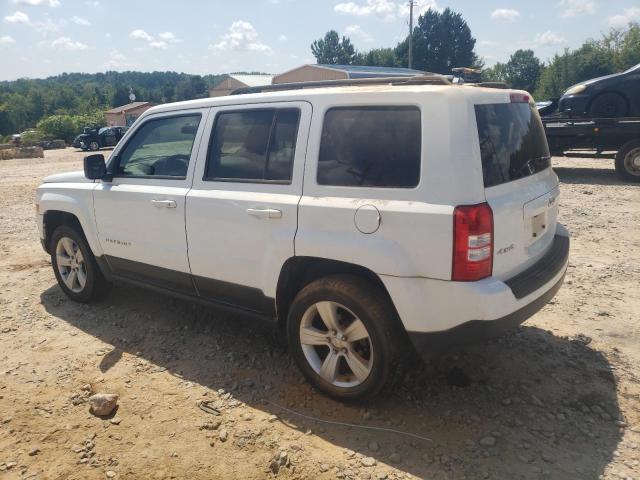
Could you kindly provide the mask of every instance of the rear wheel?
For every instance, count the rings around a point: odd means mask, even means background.
[[[100,146],[98,142],[96,141],[91,141],[89,145],[89,149],[92,151],[98,151],[100,148]]]
[[[590,116],[593,118],[605,118],[624,117],[627,113],[627,102],[625,98],[619,94],[615,93],[605,93],[596,97],[593,101],[590,108]]]
[[[64,225],[57,228],[52,235],[50,249],[52,266],[58,283],[66,295],[73,300],[84,303],[88,303],[104,294],[108,289],[108,283],[102,274],[83,234],[69,226]]]
[[[626,181],[635,182],[640,182],[640,140],[634,140],[624,145],[617,153],[615,161],[615,169],[620,178]]]
[[[288,340],[290,352],[303,373],[316,388],[337,399],[344,400],[362,399],[374,396],[390,383],[393,367],[399,356],[402,335],[400,323],[397,319],[395,311],[385,293],[374,285],[357,277],[346,275],[335,275],[318,280],[305,287],[294,299],[288,318]]]

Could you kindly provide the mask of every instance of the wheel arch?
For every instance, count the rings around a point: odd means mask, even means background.
[[[617,90],[608,89],[599,92],[590,99],[587,105],[586,111],[591,112],[593,105],[596,100],[604,95],[611,94],[617,95],[623,99],[626,105],[627,113],[631,107],[631,103],[629,98],[622,92]]]
[[[316,280],[330,275],[343,274],[353,275],[369,281],[381,290],[387,298],[399,319],[394,303],[386,287],[380,277],[373,271],[363,266],[342,261],[318,257],[296,256],[288,259],[282,266],[277,284],[276,295],[276,302],[277,320],[280,327],[285,325],[291,303],[297,294],[306,286]]]
[[[43,242],[48,254],[50,240],[54,230],[60,225],[70,225],[78,227],[80,231],[85,237],[90,248],[95,257],[102,255],[102,250],[97,235],[93,218],[93,214],[92,191],[83,192],[89,195],[83,195],[81,201],[79,199],[61,192],[45,192],[47,191],[38,194],[38,204],[43,216]]]

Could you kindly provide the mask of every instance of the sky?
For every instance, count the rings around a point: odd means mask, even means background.
[[[408,1],[400,0],[196,0],[167,1],[149,0],[0,0],[0,81],[24,77],[41,78],[65,72],[137,71],[169,70],[197,74],[214,74],[240,71],[283,72],[302,64],[315,62],[310,50],[310,44],[331,29],[350,37],[358,50],[395,46],[408,32]],[[517,48],[531,48],[544,61],[566,48],[578,48],[587,38],[597,38],[612,27],[623,27],[630,21],[640,21],[640,0],[416,0],[418,15],[430,8],[440,10],[449,7],[463,15],[477,41],[476,51],[489,66],[498,61],[505,62]]]

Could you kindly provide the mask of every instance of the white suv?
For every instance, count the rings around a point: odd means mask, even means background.
[[[74,301],[88,302],[107,290],[107,282],[127,282],[277,320],[287,333],[290,351],[306,377],[323,392],[341,399],[369,397],[385,387],[409,340],[420,354],[430,355],[460,341],[481,339],[522,323],[549,301],[560,287],[568,264],[569,233],[557,221],[559,191],[540,119],[527,92],[448,84],[441,76],[412,79],[315,84],[262,87],[264,91],[157,106],[142,114],[105,163],[103,155],[86,156],[84,172],[48,176],[37,191],[38,227],[61,289]]]

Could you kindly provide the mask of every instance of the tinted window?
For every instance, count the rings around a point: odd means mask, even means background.
[[[322,135],[318,165],[317,182],[322,185],[376,187],[392,187],[407,188],[414,187],[419,183],[420,173],[420,152],[421,142],[420,111],[414,107],[347,107],[332,109],[326,112]]]
[[[116,176],[143,176],[186,177],[191,152],[201,116],[197,114],[151,120],[144,123],[133,135],[119,155],[119,162]]]
[[[475,108],[480,145],[484,183],[485,187],[490,187],[532,175],[549,167],[550,155],[543,126],[534,106],[527,103],[508,103],[499,104],[476,105]]]
[[[264,181],[291,182],[292,170],[300,112],[296,109],[262,109],[220,113],[216,119],[205,178],[211,180]]]

